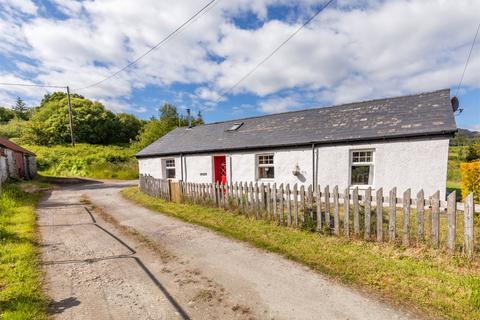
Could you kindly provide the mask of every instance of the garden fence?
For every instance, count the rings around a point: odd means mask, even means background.
[[[373,191],[370,187],[361,195],[358,188],[341,190],[336,186],[330,189],[328,185],[323,187],[297,186],[244,182],[224,184],[177,182],[140,175],[140,190],[144,193],[170,201],[174,200],[235,210],[249,217],[275,221],[281,225],[307,229],[337,236],[352,237],[366,241],[389,242],[399,243],[405,247],[418,246],[429,246],[435,249],[443,249],[451,253],[460,252],[471,258],[479,249],[475,240],[479,231],[475,226],[475,210],[473,193],[469,194],[463,203],[457,203],[455,190],[448,195],[447,201],[441,200],[439,191],[426,198],[422,189],[414,196],[409,188],[400,194],[395,187],[387,192],[380,188]]]

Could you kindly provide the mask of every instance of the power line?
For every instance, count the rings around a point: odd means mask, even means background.
[[[266,62],[274,55],[295,36],[303,29],[313,20],[325,9],[335,0],[329,0],[326,4],[322,6],[311,16],[299,27],[262,60],[258,63],[248,72],[233,85],[226,90],[220,93],[219,97],[213,103],[218,103],[224,96],[233,90],[241,83],[250,76],[261,66]]]
[[[32,87],[51,88],[60,88],[64,89],[67,87],[65,86],[50,85],[32,84],[14,83],[6,83],[0,82],[0,86],[11,86],[28,87]]]
[[[43,85],[39,84],[35,84],[13,83],[4,83],[0,82],[0,86],[9,86],[30,87],[51,88],[57,88],[65,89],[67,94],[67,102],[69,118],[70,130],[71,140],[72,146],[75,146],[74,134],[73,119],[72,111],[71,106],[70,91],[68,86]]]
[[[192,16],[178,27],[159,42],[141,55],[129,63],[125,66],[109,76],[101,80],[87,86],[81,88],[77,88],[73,89],[78,91],[87,89],[98,85],[114,77],[128,68],[135,64],[140,60],[149,54],[163,44],[171,38],[199,15],[209,7],[218,0],[212,0],[204,6]]]
[[[479,33],[480,27],[480,23],[479,23],[473,40],[472,45],[469,52],[464,68],[460,81],[457,87],[456,94],[454,95],[458,95],[458,93],[464,78],[464,76],[466,72],[470,58],[476,42],[477,37]]]

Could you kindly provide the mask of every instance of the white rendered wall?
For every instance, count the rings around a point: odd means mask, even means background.
[[[427,197],[439,190],[443,199],[445,195],[449,140],[445,138],[436,139],[418,139],[349,145],[324,146],[316,148],[315,157],[317,162],[316,182],[323,187],[328,184],[332,188],[337,184],[341,193],[346,187],[350,187],[350,150],[367,149],[374,150],[373,182],[371,186],[374,190],[382,186],[386,195],[392,187],[397,187],[397,193],[399,197],[407,188],[411,188],[413,198],[422,187]],[[225,155],[227,162],[227,181],[232,182],[263,182],[267,183],[308,185],[312,184],[312,148],[255,152],[239,152],[214,155]],[[203,183],[213,183],[213,154],[183,156],[186,166],[184,173],[184,180],[188,182]],[[256,170],[256,154],[274,154],[275,179],[258,180]],[[140,174],[149,174],[160,179],[163,175],[162,166],[162,158],[139,159]],[[176,157],[176,179],[181,180],[180,157]],[[298,163],[301,175],[295,177],[292,172]]]
[[[184,157],[184,161],[186,165],[186,175],[184,175],[184,181],[196,183],[211,183],[213,180],[212,172],[213,162],[212,155],[188,155]],[[227,165],[228,168],[228,162]]]
[[[397,186],[397,194],[401,195],[406,189],[411,188],[413,198],[422,187],[427,197],[439,190],[443,199],[445,195],[449,139],[431,139],[429,140],[407,140],[392,142],[325,147],[318,149],[318,184],[323,186],[327,184],[331,186],[338,185],[341,191],[349,185],[350,179],[350,150],[361,149],[374,149],[374,171],[372,189],[383,187],[385,193]]]
[[[235,182],[256,182],[255,181],[267,183],[288,183],[292,185],[296,183],[299,184],[305,184],[307,185],[312,183],[312,150],[308,149],[304,150],[300,149],[290,150],[281,150],[250,153],[244,152],[231,154],[232,162],[232,181]],[[258,179],[256,169],[256,154],[274,154],[274,167],[275,179]],[[301,175],[295,177],[292,172],[297,164],[300,168]]]

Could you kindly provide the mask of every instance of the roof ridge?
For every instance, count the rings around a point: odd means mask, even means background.
[[[307,108],[298,110],[294,110],[283,112],[253,116],[228,120],[220,121],[213,122],[195,126],[196,127],[201,127],[205,126],[231,122],[236,122],[240,121],[266,117],[270,117],[278,115],[296,113],[314,110],[321,109],[327,109],[334,108],[343,107],[351,105],[364,103],[378,101],[393,99],[397,99],[406,98],[414,96],[418,96],[427,94],[431,94],[443,91],[450,91],[450,88],[441,89],[432,91],[427,91],[414,94],[402,95],[394,96],[390,97],[382,98],[371,99],[341,104],[322,107]]]

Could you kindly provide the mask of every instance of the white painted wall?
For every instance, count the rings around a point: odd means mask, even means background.
[[[184,177],[186,181],[196,183],[211,183],[213,180],[212,170],[213,164],[212,155],[188,155],[184,157],[184,161],[186,165],[186,170],[184,169]],[[228,162],[227,165],[228,168]]]
[[[162,163],[161,158],[142,158],[144,159],[139,159],[139,173],[145,175],[150,175],[158,179],[162,179],[163,177]]]
[[[317,181],[321,185],[338,185],[341,191],[349,185],[350,177],[350,150],[359,149],[374,149],[374,164],[373,189],[383,187],[385,192],[396,186],[397,192],[402,193],[408,188],[412,188],[412,196],[415,196],[418,191],[423,188],[427,197],[438,190],[441,192],[441,198],[445,197],[449,139],[442,139],[418,140],[401,141],[355,145],[335,146],[319,148],[318,153],[319,168]]]
[[[383,187],[385,193],[396,185],[399,195],[408,188],[412,188],[412,197],[423,187],[427,197],[440,189],[442,199],[445,195],[449,140],[445,138],[426,139],[418,139],[349,145],[324,146],[316,148],[315,156],[318,161],[317,183],[323,187],[328,184],[333,188],[336,184],[341,191],[350,186],[350,150],[365,149],[374,149],[374,171],[372,189]],[[307,185],[312,184],[312,148],[288,149],[260,152],[237,152],[225,154],[227,158],[227,179],[236,182],[249,182],[253,181],[276,183],[303,184]],[[189,155],[185,156],[184,180],[197,183],[208,183],[213,182],[213,154],[206,155]],[[256,165],[256,154],[273,153],[275,166],[275,180],[257,180]],[[163,178],[162,158],[139,159],[140,174],[149,174],[157,178]],[[175,157],[177,180],[180,180],[180,157]],[[295,177],[292,172],[298,163],[301,175]]]
[[[253,153],[247,152],[233,153],[231,154],[232,162],[232,181],[245,182],[255,181],[269,183],[288,183],[292,185],[296,183],[301,184],[312,184],[312,149],[300,149],[290,150],[286,149],[284,150],[266,151]],[[256,155],[263,154],[271,154],[274,153],[274,159],[275,179],[258,179],[256,164]],[[301,172],[301,176],[294,176],[292,173],[298,163]]]

